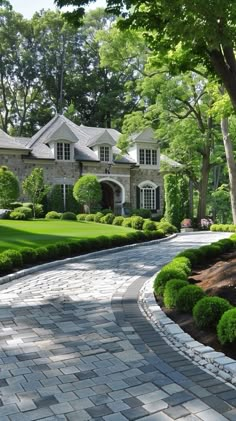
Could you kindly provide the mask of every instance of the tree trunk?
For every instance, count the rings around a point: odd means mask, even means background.
[[[236,167],[234,158],[233,147],[232,142],[229,135],[229,128],[228,119],[229,118],[225,117],[221,119],[221,128],[226,157],[229,176],[230,197],[231,201],[231,207],[232,211],[233,223],[236,224]]]
[[[197,217],[198,221],[206,217],[206,207],[207,201],[208,183],[210,168],[210,158],[209,153],[203,154],[203,158],[201,172],[201,179],[199,183],[199,195],[198,208]]]

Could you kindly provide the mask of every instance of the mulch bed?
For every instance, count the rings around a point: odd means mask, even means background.
[[[207,264],[201,266],[195,267],[189,280],[190,283],[195,284],[203,288],[206,293],[211,296],[216,295],[226,299],[233,305],[236,306],[236,252],[224,254],[220,259],[216,259],[210,263],[212,264]],[[186,332],[190,334],[193,338],[202,343],[211,347],[220,352],[222,352],[231,358],[236,359],[236,345],[235,343],[230,346],[222,346],[218,340],[215,332],[199,330],[196,326],[191,315],[180,313],[174,309],[167,309],[163,306],[163,302],[161,298],[157,296],[157,302],[161,305],[164,312]]]

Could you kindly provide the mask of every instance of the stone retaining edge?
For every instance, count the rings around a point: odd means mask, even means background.
[[[100,256],[107,255],[107,251],[109,250],[113,252],[119,252],[125,250],[131,249],[137,247],[149,245],[171,240],[172,239],[179,235],[175,233],[167,237],[160,239],[139,243],[132,244],[108,249],[85,254],[60,260],[50,262],[39,265],[33,266],[31,268],[23,269],[14,273],[0,277],[0,285],[7,283],[20,278],[27,275],[43,270],[52,268],[56,266],[79,261],[85,258],[91,257],[91,258]]]
[[[160,333],[167,343],[178,349],[180,353],[185,355],[203,368],[227,382],[231,382],[232,386],[236,384],[236,362],[234,359],[227,357],[224,353],[215,351],[212,347],[204,345],[194,339],[188,334],[183,331],[181,327],[170,319],[156,302],[153,291],[153,282],[156,276],[156,274],[145,282],[139,293],[139,297],[138,302],[141,310],[145,316],[152,324],[155,329]]]

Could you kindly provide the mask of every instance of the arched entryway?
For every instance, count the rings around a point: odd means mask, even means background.
[[[105,209],[109,209],[117,215],[121,215],[122,214],[123,204],[125,200],[124,187],[119,183],[113,180],[107,179],[100,180],[100,181],[102,189],[102,208]]]

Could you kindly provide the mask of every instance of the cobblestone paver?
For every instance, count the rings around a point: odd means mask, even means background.
[[[210,233],[198,234],[194,233],[180,236],[170,241],[142,246],[118,252],[109,251],[97,257],[87,256],[80,260],[29,275],[0,287],[0,421],[31,421],[35,420],[54,421],[85,421],[93,419],[99,421],[124,421],[128,420],[157,421],[183,420],[188,421],[211,421],[236,420],[236,389],[207,373],[170,347],[142,315],[137,304],[138,291],[146,279],[172,258],[179,250],[215,241],[225,235]]]

